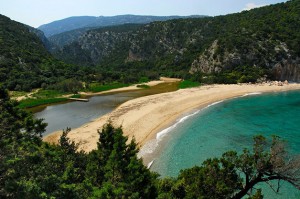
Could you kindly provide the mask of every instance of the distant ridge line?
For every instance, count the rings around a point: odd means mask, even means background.
[[[58,20],[39,26],[38,29],[44,32],[46,37],[48,37],[69,31],[78,29],[82,28],[86,28],[91,27],[89,28],[102,27],[116,25],[120,25],[129,23],[144,24],[150,23],[156,21],[163,21],[175,19],[186,18],[197,18],[208,17],[204,15],[199,15],[181,16],[177,15],[167,16],[161,16],[143,15],[139,15],[125,14],[127,15],[105,16],[74,16],[63,19]]]

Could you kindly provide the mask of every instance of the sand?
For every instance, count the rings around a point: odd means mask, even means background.
[[[96,131],[109,121],[111,121],[114,126],[122,126],[125,135],[130,138],[135,137],[137,143],[142,146],[148,141],[155,139],[157,133],[173,124],[177,119],[197,109],[200,109],[212,103],[251,93],[276,92],[300,89],[300,84],[285,84],[281,85],[265,83],[265,84],[220,85],[210,85],[187,89],[183,89],[173,92],[166,93],[148,96],[135,99],[125,102],[110,113],[80,127],[72,130],[69,134],[69,137],[80,144],[80,149],[88,152],[96,148],[99,135]],[[56,132],[45,137],[44,140],[48,142],[56,143],[61,133],[62,132]]]

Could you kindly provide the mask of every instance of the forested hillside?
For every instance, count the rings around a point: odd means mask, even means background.
[[[181,19],[162,22],[156,22],[143,26],[136,30],[126,29],[122,26],[113,28],[93,30],[88,31],[77,40],[54,53],[56,56],[67,62],[98,66],[104,70],[121,71],[129,74],[133,72],[146,71],[150,74],[189,78],[194,75],[194,79],[205,82],[216,82],[231,83],[255,81],[262,77],[281,80],[300,81],[300,53],[299,49],[300,41],[300,0],[292,0],[285,3],[277,4],[229,15],[199,19]],[[84,54],[84,59],[78,55]]]
[[[69,65],[55,59],[46,49],[41,40],[44,36],[40,33],[40,38],[36,35],[38,31],[26,25],[13,21],[2,15],[0,15],[0,83],[10,90],[21,90],[28,91],[34,88],[46,87],[50,85],[53,85],[66,79],[73,78],[77,78],[84,79],[85,75],[92,73],[79,69],[81,67]]]

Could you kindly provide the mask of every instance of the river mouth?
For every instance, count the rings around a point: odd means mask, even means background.
[[[83,102],[73,101],[61,103],[53,105],[34,107],[36,108],[29,109],[29,111],[33,112],[35,118],[43,118],[48,125],[45,132],[43,136],[49,135],[53,132],[62,130],[68,127],[73,129],[79,127],[100,117],[112,111],[117,107],[126,101],[145,96],[174,91],[178,90],[179,82],[165,82],[151,87],[147,89],[143,89],[102,94],[89,97],[89,102]]]

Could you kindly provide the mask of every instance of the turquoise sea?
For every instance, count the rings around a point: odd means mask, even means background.
[[[277,135],[288,142],[288,149],[292,154],[300,153],[300,91],[290,91],[288,92],[283,92],[264,94],[258,93],[217,103],[210,106],[188,116],[175,124],[164,136],[160,142],[151,169],[157,172],[163,176],[177,176],[181,169],[189,168],[195,165],[200,165],[205,159],[215,157],[220,157],[225,151],[234,150],[241,152],[243,148],[247,148],[251,149],[253,142],[253,136],[261,134],[271,139],[271,135]],[[300,198],[300,191],[285,183],[281,190],[281,194],[276,194],[267,186],[262,185],[265,198],[286,198]]]

